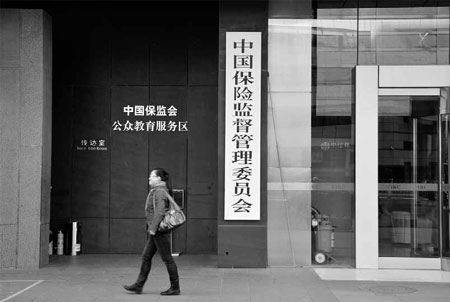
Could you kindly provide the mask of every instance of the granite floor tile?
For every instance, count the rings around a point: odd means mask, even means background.
[[[164,265],[159,258],[155,258],[152,271],[141,295],[130,294],[122,288],[122,284],[132,284],[136,279],[140,263],[140,255],[82,255],[75,257],[53,257],[50,265],[38,270],[0,270],[0,302],[17,293],[18,295],[8,300],[8,302],[78,302],[82,301],[107,302],[149,301],[218,302],[425,302],[450,302],[450,287],[448,283],[360,281],[321,280],[312,268],[227,269],[216,268],[213,256],[205,256],[204,263],[201,256],[182,255],[176,259],[179,269],[182,295],[174,297],[162,297],[159,293],[169,287],[169,279]],[[19,291],[39,280],[44,280],[35,286],[23,292]]]

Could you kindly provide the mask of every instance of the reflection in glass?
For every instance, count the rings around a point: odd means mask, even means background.
[[[448,7],[410,7],[408,8],[362,8],[358,11],[360,15],[358,37],[358,64],[367,65],[424,65],[449,64],[449,11]]]
[[[268,92],[268,236],[269,264],[275,266],[293,266],[310,261],[309,257],[305,258],[305,242],[308,238],[309,221],[296,218],[309,212],[312,207],[327,216],[335,231],[331,265],[355,266],[354,214],[354,114],[353,109],[354,91],[353,70],[356,65],[400,65],[449,64],[449,7],[434,7],[429,1],[425,7],[422,2],[364,1],[269,1],[269,33],[268,46],[269,64]],[[433,257],[437,255],[438,239],[437,201],[438,163],[436,100],[426,100],[418,98],[402,97],[380,99],[380,212],[380,256],[416,256]],[[379,7],[388,3],[389,8]],[[314,253],[314,242],[310,251]]]
[[[379,156],[379,257],[439,257],[439,202],[438,198],[439,160],[438,110],[439,98],[435,97],[411,97],[407,96],[395,97],[379,97]]]
[[[327,264],[335,266],[354,266],[355,259],[354,238],[354,146],[352,134],[353,125],[352,114],[353,69],[357,62],[357,9],[317,9],[317,18],[314,22],[313,47],[313,67],[315,71],[312,81],[313,89],[312,127],[311,132],[312,141],[311,180],[313,187],[311,194],[311,206],[329,220],[329,224],[334,227],[334,239],[332,253],[333,260]],[[313,232],[313,239],[313,243],[318,243],[317,232]],[[314,244],[312,250],[313,254],[319,247]]]
[[[309,250],[305,251],[305,242],[310,242],[310,222],[305,213],[310,213],[311,193],[307,185],[310,181],[311,153],[311,42],[311,20],[281,19],[270,19],[269,24],[269,33],[268,46],[269,50],[268,107],[267,126],[268,134],[268,261],[270,266],[301,266],[310,264]]]

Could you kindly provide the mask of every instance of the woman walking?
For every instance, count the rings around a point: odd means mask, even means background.
[[[169,207],[169,199],[168,194],[172,194],[172,189],[170,188],[169,175],[163,168],[156,168],[150,173],[149,182],[151,189],[147,197],[145,207],[147,229],[149,234],[142,256],[142,261],[139,275],[136,282],[131,285],[125,285],[123,289],[140,295],[151,269],[152,259],[157,250],[165,264],[169,275],[170,283],[170,287],[168,290],[161,292],[161,295],[180,295],[179,279],[177,266],[171,254],[170,230],[162,232],[158,231],[158,227],[166,212]]]

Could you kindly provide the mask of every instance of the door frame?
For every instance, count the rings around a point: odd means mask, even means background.
[[[379,65],[356,65],[355,70],[355,86],[354,111],[355,121],[354,125],[355,139],[355,262],[356,268],[389,268],[420,269],[442,269],[441,258],[419,258],[379,257],[378,244],[378,95],[394,95],[400,93],[411,95],[431,95],[442,88],[450,87],[450,65],[391,65],[387,66]]]
[[[442,180],[442,172],[443,164],[442,156],[443,152],[442,143],[442,122],[444,115],[449,116],[450,118],[450,109],[449,105],[450,101],[448,93],[448,89],[441,89],[441,100],[446,100],[445,104],[444,108],[440,113],[439,118],[439,156],[440,166],[439,171],[440,175],[439,180],[440,184],[445,185]],[[441,227],[440,234],[441,234],[440,238],[441,252],[443,249],[443,236],[444,232],[443,217],[443,204],[442,200],[443,192],[442,187],[439,192],[440,200],[440,221]],[[444,257],[442,254],[441,261],[441,266],[442,270],[446,271],[450,271],[450,257]]]

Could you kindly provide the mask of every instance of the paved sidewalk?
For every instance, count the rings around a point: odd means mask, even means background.
[[[94,301],[181,301],[204,302],[339,302],[397,302],[401,301],[416,302],[450,302],[450,283],[358,281],[337,281],[320,279],[313,268],[224,269],[216,268],[216,258],[212,256],[201,256],[183,255],[176,258],[180,274],[182,295],[170,297],[159,296],[159,292],[168,288],[168,276],[164,266],[157,255],[154,260],[154,266],[142,295],[131,294],[122,289],[122,284],[131,284],[136,280],[141,258],[137,255],[80,255],[75,257],[67,256],[52,256],[50,266],[37,270],[0,270],[0,302],[35,301],[49,302]]]

